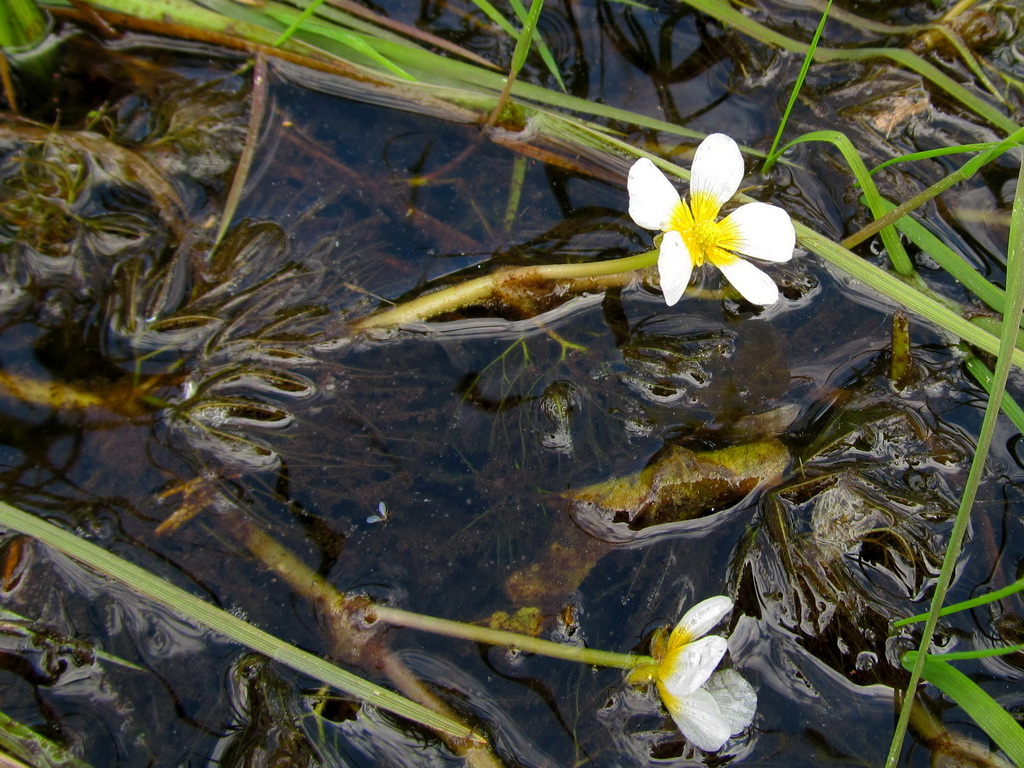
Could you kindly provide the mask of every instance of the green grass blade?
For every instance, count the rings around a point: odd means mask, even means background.
[[[993,373],[979,358],[971,356],[965,360],[965,366],[991,397],[992,386],[994,379]],[[1010,394],[1004,391],[1002,398],[1002,410],[1020,432],[1024,435],[1024,410]]]
[[[1007,586],[986,594],[944,607],[940,612],[940,617],[1006,598],[1024,590],[1024,577]],[[895,628],[909,624],[920,622],[926,619],[929,614],[923,613],[893,622],[892,626]]]
[[[511,23],[488,0],[473,0],[473,4],[477,6],[488,18],[510,37],[518,42],[520,34]]]
[[[529,25],[532,41],[545,65],[556,81],[562,91],[566,90],[565,85],[553,55],[536,28],[539,18],[539,8],[537,14],[537,18],[530,22],[530,17],[533,11],[533,4],[528,12],[520,0],[510,0],[510,3],[525,31]]]
[[[49,28],[48,20],[34,0],[0,0],[0,49],[9,51],[30,49],[41,42]]]
[[[795,104],[813,59],[814,54],[829,15],[832,5],[832,0],[827,0],[820,20],[804,58],[797,78],[791,91],[788,102],[781,119],[766,160],[762,168],[762,173],[768,173],[776,160],[776,151],[792,110]]]
[[[936,658],[940,658],[944,661],[971,660],[990,658],[1018,653],[1024,649],[1024,643],[1018,643],[1012,645],[977,649],[968,651],[951,652],[933,655]],[[908,651],[902,661],[906,664],[913,664],[918,654],[918,651]]]
[[[523,27],[521,31],[514,50],[510,70],[510,77],[514,80],[518,75],[525,63],[527,56],[532,45],[544,0],[532,0],[529,12],[522,21]]]
[[[333,25],[306,18],[306,13],[298,14],[278,11],[269,14],[271,18],[290,25],[274,45],[279,45],[297,32],[304,33],[296,36],[303,41],[325,51],[337,53],[336,48],[306,36],[312,35],[338,44],[362,55],[382,68],[403,79],[411,81],[418,81],[415,77],[378,51],[374,46],[374,40],[357,33],[344,30]]]
[[[995,142],[978,143],[941,147],[919,152],[910,153],[887,160],[872,168],[870,172],[874,174],[882,169],[898,163],[913,162],[935,158],[949,155],[988,150],[994,146]]]
[[[375,685],[317,656],[301,650],[202,600],[143,569],[67,531],[0,501],[0,525],[38,539],[53,548],[91,568],[127,586],[140,595],[162,605],[187,621],[202,625],[249,648],[265,655],[297,671],[358,698],[368,703],[457,738],[480,739],[464,726],[388,690]]]
[[[281,46],[286,41],[301,27],[304,22],[311,18],[319,7],[323,4],[324,0],[312,0],[304,10],[299,14],[295,18],[274,42],[275,47]]]
[[[88,764],[80,760],[64,748],[10,717],[6,713],[0,712],[0,759],[4,768],[16,768],[20,766],[32,766],[32,768],[89,768]],[[20,762],[8,762],[8,758],[13,758]]]
[[[1006,754],[1015,765],[1024,766],[1024,728],[990,696],[967,676],[936,656],[925,655],[922,676],[958,703],[965,711]],[[909,664],[917,659],[907,659]]]
[[[838,268],[909,310],[977,347],[994,355],[999,353],[1000,338],[970,322],[930,296],[927,287],[915,276],[906,282],[866,261],[840,245],[803,225],[797,223],[796,228],[800,244],[817,254]],[[1024,352],[1016,349],[1011,356],[1012,364],[1024,369]],[[915,283],[920,284],[920,288],[914,287]]]
[[[1005,291],[990,283],[958,254],[923,224],[909,216],[904,216],[895,222],[895,227],[938,263],[942,268],[990,307],[1000,313],[1004,311],[1006,302]],[[881,209],[887,213],[897,206],[886,199],[880,197]]]
[[[1012,362],[1011,357],[1019,354],[1016,345],[1020,329],[1019,319],[1024,313],[1024,164],[1020,165],[1012,210],[1007,257],[1007,317],[1019,320],[1003,323],[991,393],[986,408],[974,456],[932,598],[930,610],[923,629],[919,649],[921,653],[913,663],[910,678],[886,763],[886,768],[896,768],[909,720],[914,697],[928,657],[927,653],[967,530],[971,512],[984,469]]]
[[[898,48],[868,48],[840,49],[818,46],[814,53],[814,61],[863,61],[880,58],[888,58],[903,67],[920,75],[965,107],[994,125],[1009,133],[1019,128],[1016,122],[991,104],[913,52]],[[805,54],[810,46],[774,30],[748,17],[726,0],[684,0],[687,4],[716,19],[724,24],[765,43],[794,53]]]
[[[841,153],[861,187],[868,206],[875,218],[883,216],[887,211],[883,200],[863,161],[848,137],[838,131],[826,130],[810,132],[787,143],[782,151],[795,144],[812,141],[820,141],[832,143]],[[896,231],[891,227],[885,227],[880,233],[893,267],[900,275],[908,276],[914,273],[913,267]]]

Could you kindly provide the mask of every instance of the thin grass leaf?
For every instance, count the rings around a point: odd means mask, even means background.
[[[49,28],[47,17],[40,9],[34,0],[0,0],[0,48],[6,51],[25,50],[32,48],[42,41]]]
[[[297,648],[206,602],[143,569],[67,531],[0,501],[0,526],[31,536],[87,566],[127,586],[138,594],[163,606],[188,622],[204,626],[249,648],[265,655],[297,671],[358,698],[367,703],[455,737],[478,741],[480,737],[462,725],[388,690],[375,685],[320,658]]]
[[[539,10],[536,18],[532,24],[531,38],[543,62],[555,79],[560,89],[566,91],[565,85],[553,55],[540,34],[536,28],[539,15]],[[508,0],[523,26],[524,31],[530,23],[530,14],[523,5],[521,0]],[[534,8],[531,3],[531,13]]]
[[[1006,302],[1005,291],[990,283],[958,254],[923,224],[910,216],[905,216],[895,221],[895,227],[938,263],[942,268],[990,307],[1000,313],[1004,311]],[[880,197],[880,205],[887,214],[897,206],[886,199]]]
[[[510,103],[510,97],[520,71],[525,62],[543,5],[543,0],[533,0],[529,14],[526,19],[513,53],[510,70],[498,100],[487,121],[487,126],[494,126],[500,121],[515,124],[526,120],[523,111],[517,106]]]
[[[790,94],[789,100],[782,116],[766,160],[762,168],[762,173],[768,173],[777,158],[776,151],[792,110],[795,104],[813,59],[814,52],[816,49],[832,6],[832,0],[827,0],[823,13],[804,58],[796,80]]]
[[[24,765],[34,768],[89,768],[89,764],[80,760],[63,747],[39,734],[27,726],[10,717],[6,713],[0,712],[0,759],[11,757],[24,763],[9,763],[4,759],[2,763],[6,768]]]
[[[1016,321],[1003,323],[992,386],[974,456],[932,598],[929,614],[925,622],[919,647],[920,655],[913,661],[910,678],[886,761],[886,768],[896,768],[909,722],[916,689],[929,658],[927,654],[956,565],[968,526],[970,515],[985,466],[1013,357],[1019,355],[1016,345],[1020,330],[1019,318],[1024,314],[1024,162],[1019,171],[1012,210],[1007,257],[1007,292],[1008,304],[1006,316]],[[947,666],[940,674],[953,669]],[[1024,765],[1024,761],[1018,760],[1018,765]],[[1017,757],[1024,758],[1024,751]]]
[[[971,178],[980,168],[1001,154],[1017,146],[1024,138],[1024,128],[1018,128],[1006,138],[979,155],[969,160],[962,166],[898,206],[883,216],[842,241],[844,247],[851,248],[907,214],[919,208],[926,202],[934,198],[960,181]]]
[[[20,635],[35,642],[45,642],[45,640],[38,638],[34,620],[0,607],[0,621],[6,622],[3,628],[3,633],[10,635]],[[90,654],[99,660],[137,671],[144,671],[143,667],[120,657],[97,648],[88,641],[71,638],[61,638],[60,642],[86,654]]]
[[[1009,133],[1020,127],[1014,120],[921,57],[908,50],[897,48],[871,48],[837,49],[818,46],[814,53],[814,61],[866,61],[871,59],[886,58],[909,70],[917,73],[965,107],[994,125]],[[729,26],[762,42],[794,53],[805,54],[809,46],[774,30],[748,17],[726,0],[684,0],[687,4]]]
[[[1024,576],[1010,585],[986,594],[944,607],[938,614],[942,616],[965,610],[1006,598],[1024,590]],[[892,623],[893,628],[924,621],[929,614],[924,613],[899,620]]]
[[[938,657],[925,654],[922,676],[959,704],[964,710],[1007,755],[1017,766],[1024,766],[1024,728],[990,696],[967,676]],[[917,660],[908,658],[908,663]]]
[[[1024,649],[1024,643],[1013,644],[1013,645],[990,648],[984,648],[967,651],[950,652],[935,655],[936,658],[940,657],[944,661],[973,660],[987,658],[991,658],[1018,653]],[[918,655],[918,651],[910,651],[905,654],[903,661],[908,664],[912,664]]]
[[[966,342],[994,355],[999,352],[1000,338],[978,327],[933,298],[927,286],[916,276],[905,282],[859,257],[840,245],[800,224],[796,224],[798,242],[853,277],[868,285],[906,309],[928,320],[937,326],[958,336]],[[1024,369],[1024,352],[1016,349],[1011,356],[1012,364]]]
[[[319,7],[323,4],[324,0],[312,0],[304,10],[299,14],[295,18],[274,42],[275,47],[280,46],[292,36],[302,25],[307,20],[312,16]]]
[[[796,144],[811,141],[822,141],[831,143],[840,151],[861,187],[868,207],[876,219],[888,212],[882,198],[862,159],[850,140],[842,132],[827,130],[807,133],[787,143],[782,151]],[[896,231],[891,227],[885,227],[880,234],[894,269],[901,275],[908,276],[914,273],[913,267]]]
[[[884,161],[870,170],[872,175],[884,168],[900,163],[924,160],[956,154],[988,150],[994,146],[997,142],[978,143],[941,147],[919,152],[910,153]]]
[[[522,20],[523,26],[515,47],[510,68],[511,72],[510,76],[514,80],[524,65],[535,35],[538,21],[543,7],[544,0],[532,0],[530,10]]]
[[[293,36],[326,52],[337,52],[332,46],[323,44],[323,39],[337,43],[362,55],[384,69],[405,80],[415,82],[419,80],[387,57],[381,54],[374,46],[374,39],[352,32],[340,29],[332,25],[305,18],[306,14],[291,14],[287,12],[276,12],[267,14],[276,20],[290,25],[274,45],[280,45],[289,37]]]
[[[1009,107],[1005,97],[998,91],[985,74],[978,60],[960,36],[950,28],[941,24],[933,26],[934,31],[943,36],[946,40],[957,52],[964,63],[986,90],[1005,107]]]
[[[965,366],[969,372],[991,396],[992,385],[994,380],[994,374],[979,358],[971,356],[965,360]],[[1002,410],[1020,432],[1024,434],[1024,410],[1009,393],[1004,392],[1002,398]]]

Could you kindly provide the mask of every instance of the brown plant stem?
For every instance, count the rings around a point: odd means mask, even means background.
[[[365,598],[349,598],[338,590],[291,551],[241,513],[229,512],[222,519],[230,533],[257,558],[296,592],[310,601],[327,624],[332,637],[336,655],[348,663],[383,671],[400,692],[408,698],[458,722],[462,719],[415,676],[386,646],[380,634],[366,620],[366,613],[372,606]],[[462,740],[439,734],[453,752],[463,757],[471,768],[501,768],[502,764],[483,739],[476,742]]]

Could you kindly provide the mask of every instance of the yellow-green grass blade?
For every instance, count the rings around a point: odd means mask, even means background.
[[[969,523],[971,513],[984,470],[1013,359],[1021,353],[1016,347],[1020,329],[1019,319],[1024,313],[1024,163],[1019,170],[1011,216],[1007,261],[1007,302],[1006,317],[1014,320],[1002,324],[991,389],[976,447],[934,591],[919,645],[920,654],[910,666],[911,673],[886,762],[886,768],[895,768],[898,763],[918,683],[923,675],[929,657],[928,652],[946,594],[951,583]]]
[[[267,656],[305,675],[309,676],[372,705],[458,738],[480,740],[478,736],[464,726],[386,689],[382,688],[340,668],[321,658],[297,648],[167,582],[146,570],[78,537],[70,532],[0,501],[0,526],[31,536],[85,565],[126,586],[147,599],[160,604],[187,621],[202,625],[238,643]]]
[[[562,91],[566,90],[560,71],[552,53],[537,29],[537,22],[539,17],[540,9],[534,10],[534,5],[544,0],[533,0],[528,12],[520,0],[509,0],[523,27],[522,34],[528,29],[530,30],[530,37],[542,60]],[[537,18],[530,22],[530,15],[536,13]]]
[[[1004,311],[1006,302],[1005,291],[989,282],[958,254],[922,223],[910,216],[905,216],[895,221],[896,228],[938,263],[942,268],[993,309],[1001,313]],[[881,198],[882,209],[887,212],[896,208],[895,204]]]
[[[832,0],[826,0],[826,4],[822,14],[821,18],[806,52],[796,80],[791,90],[790,96],[780,121],[765,163],[762,169],[762,173],[767,173],[774,164],[777,156],[776,151],[792,110],[796,102],[810,66],[813,60],[813,54],[816,49],[830,12],[832,5]]]
[[[0,0],[0,49],[8,51],[26,50],[40,43],[50,27],[46,16],[33,0]]]
[[[933,655],[926,655],[921,676],[937,687],[959,704],[964,710],[1006,754],[1016,766],[1024,766],[1024,728],[997,702],[967,676],[948,663]],[[908,653],[903,665],[908,666],[917,659]]]
[[[963,601],[943,607],[938,615],[943,616],[962,611],[1004,599],[1024,590],[1024,576],[1013,583],[997,590]],[[923,621],[927,618],[928,614],[923,613],[896,621],[892,623],[893,629],[906,625]]]
[[[811,132],[790,141],[782,150],[799,143],[811,141],[822,141],[832,143],[841,153],[862,189],[867,205],[876,219],[882,216],[888,211],[879,192],[864,163],[849,138],[839,131],[824,130]],[[891,226],[883,228],[880,234],[894,268],[900,274],[906,277],[914,273],[913,267],[897,232]]]
[[[913,52],[898,48],[866,48],[840,49],[818,46],[814,52],[814,59],[821,62],[836,61],[862,61],[880,58],[886,58],[920,75],[965,107],[999,128],[1011,133],[1019,127],[1017,123],[994,106]],[[809,46],[772,29],[748,17],[726,0],[683,0],[689,5],[739,31],[763,42],[794,53],[806,54]]]
[[[909,310],[982,350],[994,355],[999,353],[1000,341],[998,337],[976,326],[943,304],[931,297],[919,277],[914,276],[906,282],[868,262],[840,245],[797,222],[796,229],[800,243],[838,268]],[[1015,349],[1011,356],[1012,364],[1024,369],[1024,352]],[[924,291],[914,287],[914,283],[920,284]]]

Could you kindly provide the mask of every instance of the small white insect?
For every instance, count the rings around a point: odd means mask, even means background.
[[[386,502],[380,501],[378,505],[376,514],[370,516],[365,519],[368,524],[382,523],[386,524],[389,518],[389,511]]]

